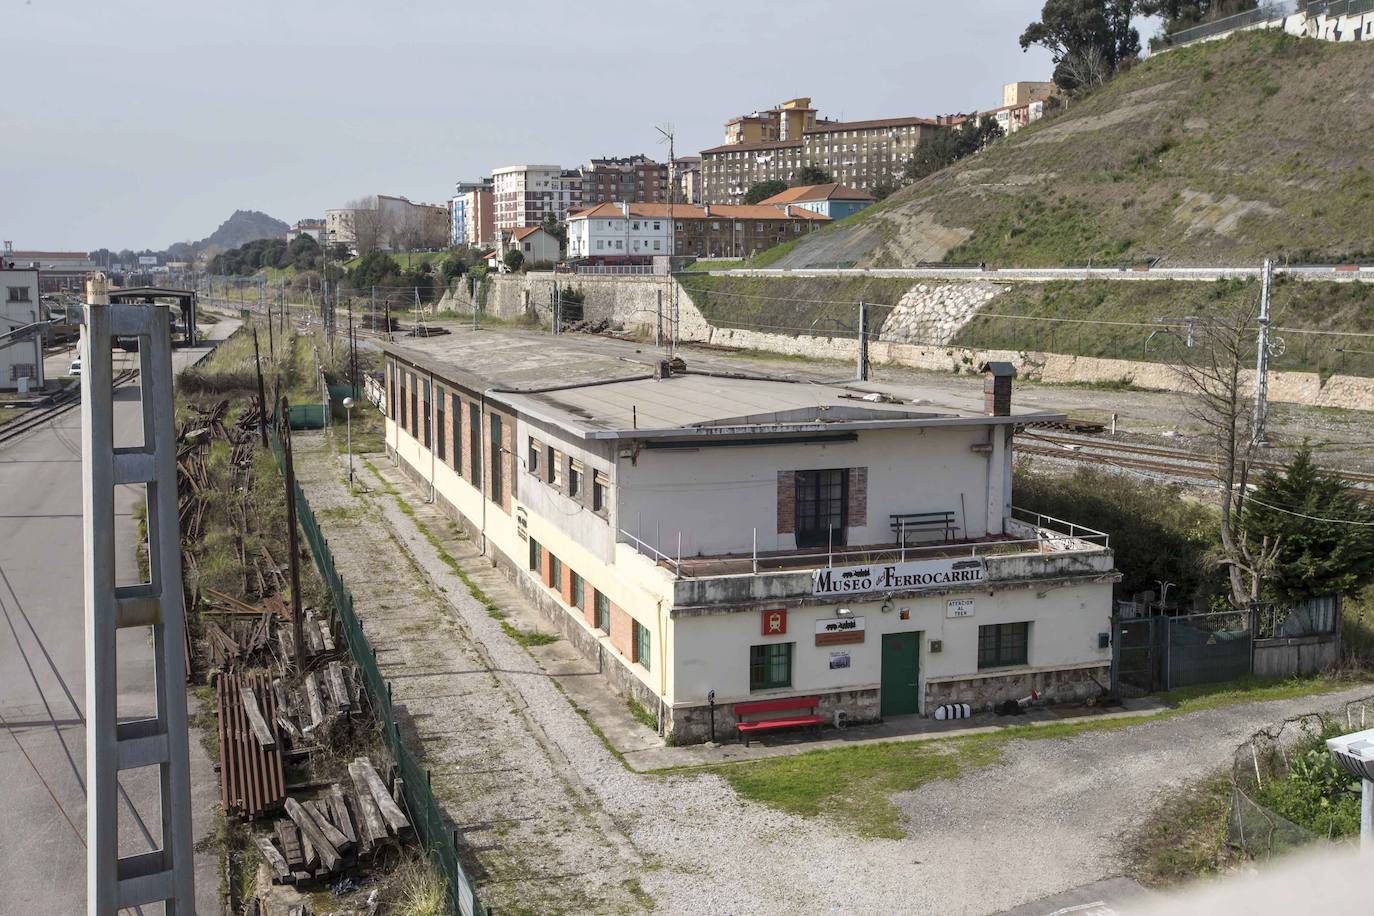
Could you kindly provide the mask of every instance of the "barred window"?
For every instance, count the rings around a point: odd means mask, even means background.
[[[760,690],[791,687],[792,659],[794,643],[772,643],[752,646],[750,650],[750,690]]]
[[[979,626],[979,640],[978,669],[998,667],[1024,665],[1028,664],[1028,646],[1029,622],[1020,622]]]

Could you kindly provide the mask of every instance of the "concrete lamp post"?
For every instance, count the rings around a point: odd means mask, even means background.
[[[1374,728],[1330,739],[1326,742],[1328,751],[1348,774],[1361,780],[1361,820],[1360,849],[1365,856],[1374,854]]]
[[[352,397],[345,397],[342,403],[346,411],[347,444],[349,467],[349,475],[350,493],[354,493],[354,478],[353,455],[351,445],[351,411],[355,403]]]

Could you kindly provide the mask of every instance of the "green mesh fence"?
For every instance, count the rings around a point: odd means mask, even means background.
[[[444,877],[450,912],[464,916],[487,916],[488,912],[477,897],[459,859],[457,833],[450,829],[432,792],[429,771],[422,766],[402,740],[391,704],[391,689],[376,663],[376,654],[365,636],[362,623],[356,615],[352,596],[338,572],[327,541],[301,488],[297,483],[294,494],[299,526],[335,606],[343,635],[351,656],[360,671],[373,708],[379,711],[386,741],[401,780],[408,811],[420,841]],[[280,470],[284,465],[283,445],[274,422],[269,431],[269,440]],[[293,416],[298,407],[290,408]]]

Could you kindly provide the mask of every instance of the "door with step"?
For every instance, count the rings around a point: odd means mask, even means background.
[[[883,634],[880,685],[880,715],[884,717],[913,714],[919,712],[919,652],[921,637],[920,632]]]

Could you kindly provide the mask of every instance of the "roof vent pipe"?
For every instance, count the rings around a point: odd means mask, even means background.
[[[984,376],[984,415],[989,416],[1009,416],[1011,412],[1011,402],[1012,382],[1017,372],[1011,362],[991,361],[983,364],[980,370]]]

